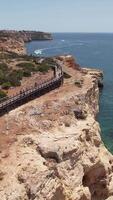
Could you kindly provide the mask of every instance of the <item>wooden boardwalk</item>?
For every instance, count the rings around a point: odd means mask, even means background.
[[[55,77],[50,78],[52,79],[47,80],[44,82],[43,82],[39,85],[35,85],[35,86],[25,90],[18,94],[14,96],[10,97],[2,102],[0,104],[0,116],[19,106],[26,103],[27,102],[38,97],[39,97],[44,94],[56,88],[61,86],[63,82],[63,77],[62,68],[59,73],[59,71],[57,72],[56,73]]]

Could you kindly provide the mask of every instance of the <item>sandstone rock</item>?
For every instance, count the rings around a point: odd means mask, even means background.
[[[14,52],[18,54],[26,54],[25,46],[25,42],[28,42],[34,40],[50,40],[52,39],[52,35],[49,33],[40,32],[36,31],[17,31],[5,30],[1,30],[0,33],[0,51],[3,51]]]
[[[79,71],[81,69],[79,64],[77,64],[76,60],[70,55],[66,55],[68,56],[59,56],[59,58],[64,64],[65,65],[70,68],[78,69]]]
[[[68,80],[64,80],[64,85],[60,88],[45,95],[21,107],[14,110],[8,114],[8,122],[10,125],[10,133],[8,136],[8,142],[13,135],[16,135],[17,141],[10,146],[8,150],[7,143],[4,142],[4,146],[10,155],[5,159],[1,158],[1,168],[5,174],[3,178],[0,182],[0,199],[6,200],[6,198],[10,200],[20,199],[25,200],[33,199],[36,200],[105,200],[109,197],[112,198],[113,194],[113,156],[107,151],[102,142],[100,135],[100,128],[98,123],[95,118],[98,112],[98,104],[99,96],[98,79],[100,76],[100,72],[92,70],[86,70],[87,73],[71,68],[70,69],[72,77]],[[75,87],[74,83],[76,75],[78,79],[84,78],[82,88]],[[73,111],[75,110],[78,117],[82,117],[84,110],[87,114],[84,120],[75,118]],[[35,110],[38,112],[38,106],[43,114],[33,114]],[[1,130],[6,126],[3,118]],[[24,130],[22,128],[24,122]]]

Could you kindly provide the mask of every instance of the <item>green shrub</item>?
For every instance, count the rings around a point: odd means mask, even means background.
[[[20,80],[16,77],[12,77],[12,80],[10,80],[11,85],[14,86],[20,86],[21,84]]]
[[[6,89],[6,90],[10,88],[11,87],[11,83],[9,82],[4,82],[2,85],[2,89]]]
[[[24,70],[23,75],[25,77],[30,77],[31,76],[31,72],[27,70]]]
[[[49,57],[48,57],[44,59],[42,63],[42,64],[55,65],[56,65],[56,63],[53,58]]]
[[[4,82],[5,76],[4,72],[0,69],[0,84],[2,84]]]
[[[9,68],[8,68],[7,64],[3,63],[0,63],[0,84],[4,83],[5,81],[6,83],[6,78],[9,72]]]
[[[42,72],[48,72],[48,70],[52,68],[51,64],[47,63],[48,62],[44,60],[41,64],[38,64],[36,65],[30,62],[24,62],[17,64],[17,67],[21,67],[23,70],[27,70],[27,75],[28,73],[30,77],[30,72],[39,72],[37,71]],[[25,73],[26,75],[26,72]]]
[[[7,95],[4,91],[0,90],[0,98],[3,98],[7,96]]]
[[[35,66],[33,63],[27,62],[23,62],[18,64],[17,63],[17,67],[20,67],[24,69],[28,69],[32,71],[34,70]]]
[[[23,76],[23,70],[16,70],[12,72],[19,80],[22,80]]]
[[[27,62],[22,61],[16,65],[19,68],[15,70],[9,68],[7,64],[3,62],[0,62],[0,84],[2,87],[2,89],[8,89],[12,86],[19,86],[21,85],[21,81],[23,77],[30,77],[33,71],[34,72],[40,72],[44,73],[48,72],[49,69],[53,69],[52,68],[54,61],[50,58],[44,59],[44,62],[40,63],[42,64],[37,64],[33,63],[34,58],[33,57],[25,56],[26,59],[32,59],[30,63],[30,60],[29,62],[25,61]],[[22,58],[18,56],[14,53],[8,52],[5,54],[6,53],[2,54],[1,52],[0,57],[4,58],[12,59],[12,57],[15,58],[20,59]],[[23,58],[24,60],[24,55]],[[7,62],[8,64],[8,59]]]
[[[21,56],[15,53],[16,52],[12,52],[6,51],[8,52],[4,52],[0,53],[0,59],[7,59],[5,60],[10,59],[14,59],[19,57]]]
[[[9,68],[8,68],[7,64],[3,63],[0,63],[0,70],[4,71],[8,71]]]
[[[17,79],[22,80],[23,74],[23,70],[14,70],[10,73],[9,74],[9,79],[11,79],[13,77],[17,77]]]
[[[21,84],[21,82],[20,82],[22,79],[23,75],[23,71],[21,70],[15,70],[11,72],[7,75],[6,81],[7,80],[8,83],[9,81],[11,85],[14,86],[20,86]]]
[[[43,72],[48,72],[48,71],[51,67],[49,65],[45,64],[46,65],[42,64],[38,67],[38,71]]]

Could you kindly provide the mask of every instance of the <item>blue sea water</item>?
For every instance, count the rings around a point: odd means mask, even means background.
[[[53,34],[54,40],[50,41],[33,41],[27,44],[26,43],[28,54],[34,54],[35,49],[40,51],[36,52],[40,54],[43,56],[49,56],[65,54],[71,54],[76,58],[78,63],[82,66],[86,66],[92,68],[98,68],[104,71],[104,88],[100,95],[100,111],[98,116],[98,120],[100,123],[101,128],[102,132],[102,138],[105,144],[109,150],[113,153],[113,34],[103,33],[55,33]]]

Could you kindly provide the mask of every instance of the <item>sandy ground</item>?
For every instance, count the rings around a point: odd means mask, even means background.
[[[79,94],[84,92],[84,89],[88,88],[90,84],[90,79],[88,79],[86,75],[84,75],[81,71],[75,70],[73,72],[73,77],[64,80],[64,85],[59,88],[44,95],[24,105],[23,105],[7,114],[6,115],[1,117],[0,120],[0,148],[1,150],[5,148],[6,149],[14,142],[16,141],[16,135],[20,134],[25,131],[26,133],[27,128],[29,129],[25,123],[25,126],[24,126],[21,121],[21,126],[16,123],[16,119],[14,122],[14,115],[17,115],[19,112],[21,116],[21,112],[23,109],[26,113],[27,107],[32,107],[32,105],[36,104],[37,106],[41,104],[44,104],[47,112],[49,113],[48,114],[53,112],[49,108],[49,104],[50,104],[54,101],[58,102],[58,99],[62,100],[68,98],[68,95],[70,95],[70,93],[76,92],[79,96]],[[29,79],[26,79],[22,82],[24,82],[24,86],[28,86],[27,87],[33,84],[33,81],[39,80],[39,84],[41,80],[47,80],[47,78],[51,76],[51,72],[47,73],[49,74],[42,75],[38,75],[40,74],[35,75],[28,80]],[[81,87],[79,87],[74,84],[75,80],[80,80],[83,79],[83,86]],[[21,87],[20,87],[15,90],[10,90],[9,93],[11,95],[18,92]],[[57,119],[57,114],[56,117]],[[23,118],[25,117],[24,115]]]

